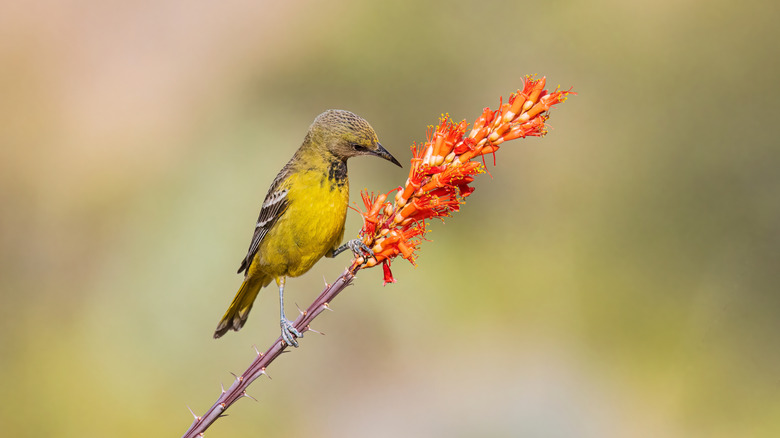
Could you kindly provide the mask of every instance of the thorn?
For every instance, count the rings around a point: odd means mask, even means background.
[[[229,373],[234,376],[236,381],[240,382],[243,381],[243,376],[239,376],[232,372]]]
[[[203,418],[195,414],[193,410],[187,405],[185,405],[190,412],[193,416],[196,421],[201,421],[202,419]]]
[[[242,396],[245,397],[249,398],[257,402],[260,402],[257,399],[251,396],[245,391],[243,391]]]
[[[257,354],[257,356],[261,356],[264,354],[260,352],[255,344],[252,345],[252,346]]]
[[[323,280],[325,287],[325,288],[329,288],[331,286],[327,281],[324,275],[323,276]]]
[[[224,394],[226,393],[223,383],[220,383],[221,389],[221,393]]]
[[[264,367],[262,367],[260,373],[262,375],[266,375],[269,379],[273,380],[272,379],[266,372],[266,368]]]
[[[313,329],[309,326],[307,326],[306,329],[306,331],[309,331],[320,334],[321,335],[326,335],[323,333]]]
[[[306,315],[306,311],[302,310],[298,305],[299,304],[295,303],[297,310],[298,308],[299,314],[304,316]]]
[[[327,310],[334,311],[329,307],[329,303],[325,302],[327,303],[323,303],[322,307]]]

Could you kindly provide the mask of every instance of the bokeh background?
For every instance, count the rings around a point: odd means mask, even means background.
[[[780,152],[776,138],[778,87],[778,5],[767,1],[512,2],[492,1],[130,1],[3,2],[0,9],[0,419],[5,437],[181,436],[192,420],[186,406],[201,414],[255,353],[278,335],[275,291],[263,292],[245,329],[215,342],[211,333],[241,281],[234,271],[245,252],[266,187],[302,139],[311,120],[325,108],[347,108],[369,119],[383,142],[402,162],[443,111],[468,121],[519,87],[524,74],[537,73],[580,94],[553,110],[548,137],[507,143],[463,210],[444,225],[435,224],[415,269],[400,259],[393,265],[398,284],[381,287],[381,270],[366,270],[315,327],[328,335],[307,334],[301,348],[281,358],[249,392],[259,401],[240,400],[207,436],[432,437],[780,437],[780,258]],[[364,158],[350,161],[353,202],[362,188],[386,191],[404,182],[407,173],[380,160]],[[304,277],[288,282],[288,308],[305,307],[349,262],[343,257],[322,262]],[[348,236],[358,232],[359,216],[350,214]]]

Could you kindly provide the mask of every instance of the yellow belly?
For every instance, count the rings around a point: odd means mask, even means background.
[[[336,182],[320,172],[309,171],[296,174],[290,177],[287,196],[288,204],[287,210],[277,221],[262,241],[249,272],[250,277],[261,273],[273,277],[287,276],[296,277],[306,272],[330,250],[340,244],[344,233],[344,225],[348,203],[348,185],[346,180]]]

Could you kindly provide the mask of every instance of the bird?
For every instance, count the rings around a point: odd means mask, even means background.
[[[284,288],[287,277],[297,277],[307,272],[322,256],[333,257],[349,248],[356,254],[370,254],[370,250],[358,238],[341,245],[344,236],[345,222],[349,199],[347,159],[364,155],[380,157],[398,166],[403,167],[380,143],[374,130],[366,120],[350,111],[331,109],[319,114],[310,126],[300,147],[274,179],[263,201],[247,254],[241,262],[238,273],[244,273],[244,279],[235,297],[216,328],[213,338],[219,338],[231,330],[238,331],[243,327],[260,289],[275,281],[278,286],[281,338],[289,346],[299,347],[297,339],[303,336],[284,315]]]

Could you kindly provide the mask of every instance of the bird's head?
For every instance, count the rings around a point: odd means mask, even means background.
[[[400,163],[379,143],[376,133],[366,120],[349,111],[341,110],[328,110],[317,116],[309,129],[309,139],[316,145],[323,148],[338,158],[345,160],[351,157],[361,155],[374,155],[385,159],[401,167]]]

